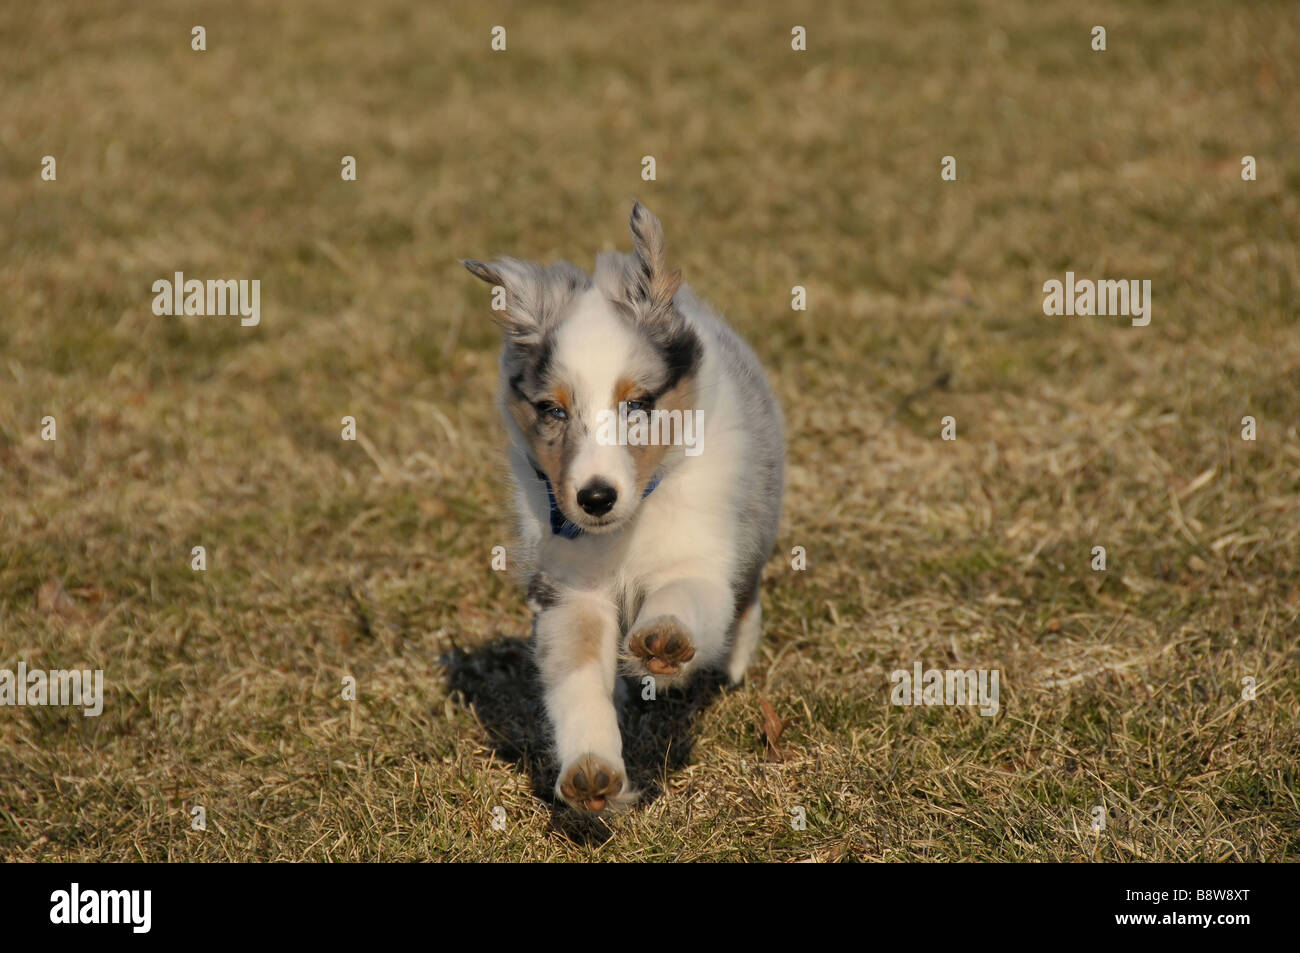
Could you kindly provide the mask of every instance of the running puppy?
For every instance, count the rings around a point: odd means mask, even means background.
[[[567,262],[545,266],[513,259],[463,262],[473,275],[504,290],[504,309],[492,312],[504,333],[499,396],[510,440],[509,456],[530,580],[527,601],[534,612],[535,649],[560,768],[556,791],[572,807],[593,812],[634,800],[624,767],[614,695],[617,674],[654,677],[664,689],[705,668],[723,669],[734,684],[742,680],[760,634],[759,578],[776,541],[782,492],[784,448],[779,407],[750,348],[666,265],[662,224],[638,202],[630,218],[635,253],[601,253],[592,276]]]

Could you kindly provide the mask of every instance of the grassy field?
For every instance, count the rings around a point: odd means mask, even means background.
[[[1292,2],[815,4],[798,13],[697,5],[136,3],[121,9],[89,1],[0,8],[0,668],[103,668],[108,692],[102,717],[63,707],[0,708],[0,858],[12,860],[1296,860],[1300,846],[1300,12]],[[590,266],[597,250],[625,247],[633,195],[664,220],[671,258],[756,347],[785,406],[790,464],[781,541],[764,577],[765,637],[745,687],[707,686],[628,711],[629,769],[646,794],[637,809],[608,821],[579,822],[552,805],[526,639],[530,622],[516,580],[491,568],[493,546],[513,547],[487,292],[455,260],[503,253]],[[915,664],[1001,671],[1001,711],[891,705],[888,673]],[[261,280],[261,322],[154,315],[152,282],[174,274]],[[1044,316],[1042,283],[1065,275],[1152,280],[1152,319]],[[765,701],[786,727],[773,747],[761,729]],[[1108,28],[1106,52],[1089,48],[1094,23]],[[808,310],[791,310],[791,286],[807,287]],[[807,52],[791,51],[793,25],[807,27]],[[489,49],[494,25],[507,26],[507,51]],[[358,440],[339,439],[344,415],[357,418]],[[342,156],[357,157],[357,181],[340,178]],[[1257,158],[1258,180],[1242,181],[1242,156]],[[943,156],[956,157],[957,181],[940,180]],[[206,52],[190,49],[193,25],[206,27]],[[344,675],[357,678],[357,701],[340,697]],[[1106,547],[1107,570],[1091,570],[1093,546]]]

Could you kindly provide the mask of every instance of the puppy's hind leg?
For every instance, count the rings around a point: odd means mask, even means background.
[[[752,600],[742,611],[735,624],[727,667],[727,674],[731,685],[739,685],[743,680],[756,648],[760,636],[762,611],[758,596],[758,588],[756,584]]]

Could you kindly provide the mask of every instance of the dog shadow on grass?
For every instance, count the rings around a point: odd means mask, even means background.
[[[442,657],[453,699],[474,711],[496,755],[529,777],[533,794],[552,807],[552,828],[580,843],[602,842],[611,835],[603,819],[586,817],[571,810],[553,793],[559,768],[550,761],[548,728],[530,641],[502,634],[494,640],[468,648],[454,648]],[[643,700],[640,682],[625,679],[626,699],[621,705],[619,719],[624,741],[624,759],[630,782],[639,793],[638,809],[660,797],[667,776],[689,764],[694,739],[691,727],[697,715],[715,701],[726,688],[725,676],[701,673],[683,690],[660,693],[655,700]]]

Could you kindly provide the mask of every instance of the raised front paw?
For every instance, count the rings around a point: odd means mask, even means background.
[[[591,753],[587,753],[564,765],[556,785],[556,791],[569,805],[577,810],[596,813],[604,810],[609,803],[623,801],[629,793],[625,775],[621,765],[616,766]]]
[[[675,676],[697,653],[691,636],[676,617],[666,615],[654,618],[636,628],[627,638],[626,649],[629,655],[639,660],[647,672],[656,676]]]

